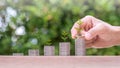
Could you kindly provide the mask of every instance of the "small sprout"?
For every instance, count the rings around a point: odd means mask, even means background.
[[[80,36],[81,36],[80,31],[81,33],[81,29],[76,27],[75,28],[77,31],[77,35]]]
[[[80,33],[82,29],[77,27],[74,28],[76,29],[78,34],[76,35],[81,36],[81,34]],[[80,20],[79,19],[76,23],[80,25],[82,24],[82,21]]]
[[[47,40],[45,45],[51,45],[52,44],[52,40]]]
[[[65,31],[63,31],[62,34],[61,39],[65,42],[68,38],[68,33]]]
[[[76,23],[80,25],[82,24],[82,21],[80,20],[79,19]]]

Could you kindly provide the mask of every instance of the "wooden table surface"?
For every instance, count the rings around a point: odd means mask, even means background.
[[[0,68],[120,68],[120,56],[0,56]]]

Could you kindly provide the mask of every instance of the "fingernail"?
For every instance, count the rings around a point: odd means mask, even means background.
[[[85,34],[85,38],[88,40],[92,39],[91,38],[91,34],[87,32]]]

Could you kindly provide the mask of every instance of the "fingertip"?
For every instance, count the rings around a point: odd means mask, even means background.
[[[76,39],[76,36],[72,36],[72,39]]]
[[[77,31],[73,29],[71,32],[73,40],[74,38],[75,40],[77,33]]]
[[[72,38],[75,39],[76,39],[76,37],[77,33],[72,33]]]
[[[89,40],[93,39],[91,37],[91,34],[87,32],[85,34],[85,39]]]

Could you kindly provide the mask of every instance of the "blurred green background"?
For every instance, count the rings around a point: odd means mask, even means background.
[[[26,56],[27,54],[28,49],[39,49],[41,54],[43,55],[43,49],[44,45],[46,45],[47,40],[51,40],[52,46],[53,44],[56,48],[56,50],[55,52],[57,56],[58,52],[59,42],[62,42],[63,40],[61,38],[62,31],[65,31],[69,33],[67,41],[71,43],[71,55],[74,55],[74,41],[71,37],[70,32],[71,28],[75,21],[87,15],[91,15],[96,17],[113,25],[115,25],[119,26],[120,24],[120,0],[0,0],[0,55],[10,55],[14,52],[23,52]],[[87,55],[119,55],[120,53],[120,46],[115,46],[113,47],[101,49],[95,49],[93,48],[87,49]]]

